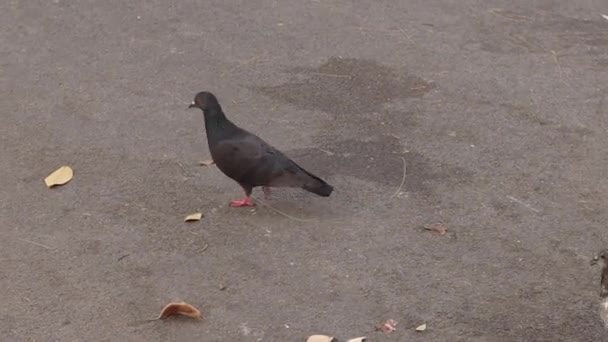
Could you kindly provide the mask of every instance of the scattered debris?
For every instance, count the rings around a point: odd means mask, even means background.
[[[392,196],[389,198],[393,198],[396,196],[400,194],[401,190],[405,184],[407,168],[407,166],[405,158],[401,157],[401,159],[403,163],[403,174],[401,182],[399,186]]]
[[[55,248],[39,243],[32,241],[20,238],[18,238],[18,240],[40,247],[50,250],[54,250]]]
[[[193,306],[187,303],[183,302],[177,302],[175,303],[171,303],[165,306],[161,312],[160,316],[156,319],[163,319],[175,315],[181,315],[196,319],[201,319],[201,312]]]
[[[398,323],[394,320],[393,319],[389,319],[387,320],[376,327],[376,330],[382,332],[386,334],[389,334],[395,331],[396,331],[396,327]]]
[[[73,178],[73,171],[71,167],[67,166],[62,166],[44,179],[46,186],[50,188],[54,186],[66,184],[68,182]]]
[[[438,223],[424,225],[423,228],[437,233],[440,235],[445,235],[448,229],[443,223],[440,222],[436,222]]]
[[[123,255],[116,260],[119,261],[120,261],[129,256],[130,256],[130,254],[127,254]]]
[[[317,148],[321,151],[325,153],[329,156],[331,156],[335,155],[335,153],[331,151],[325,149],[319,148]]]
[[[193,221],[199,221],[202,219],[203,215],[202,213],[198,212],[196,213],[194,213],[187,216],[184,221],[186,222]]]
[[[196,252],[200,253],[204,252],[209,246],[208,244],[204,244],[206,245],[204,246],[199,250]]]
[[[204,166],[210,166],[215,164],[215,162],[214,161],[209,159],[210,160],[204,160],[199,162],[199,165]]]
[[[335,338],[330,336],[322,335],[310,335],[306,340],[306,342],[338,342],[338,339]],[[347,340],[346,342],[366,342],[367,338],[367,337],[363,336],[363,337],[352,338]]]
[[[416,328],[415,330],[419,332],[421,332],[425,331],[427,327],[426,323],[424,324],[423,324],[417,327]]]
[[[307,342],[336,342],[336,340],[332,337],[324,335],[313,335],[309,337],[308,337],[306,341]]]
[[[239,326],[240,329],[242,334],[245,336],[247,336],[251,334],[251,328],[248,327],[246,323],[241,323]]]
[[[228,287],[228,286],[224,284],[220,284],[219,289],[221,291],[225,291]]]
[[[514,197],[510,196],[506,196],[508,199],[512,201],[520,204],[533,211],[537,213],[540,213],[540,210],[539,210],[524,202]]]

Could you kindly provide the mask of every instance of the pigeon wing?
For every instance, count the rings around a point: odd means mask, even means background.
[[[251,186],[251,187],[267,185],[275,178],[282,174],[279,159],[282,157],[276,153],[279,152],[259,138],[253,135],[247,135],[219,141],[216,145],[211,148],[211,152],[213,159],[218,167],[222,172],[242,185]]]

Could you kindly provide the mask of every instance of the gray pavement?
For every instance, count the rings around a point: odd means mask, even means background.
[[[323,333],[345,338],[366,335],[373,341],[602,341],[608,338],[597,313],[600,270],[587,264],[593,253],[607,246],[608,46],[608,3],[599,0],[513,1],[271,1],[6,1],[0,2],[0,280],[0,333],[3,341],[301,341],[310,334]],[[243,195],[239,187],[213,167],[200,167],[198,161],[209,158],[201,111],[185,109],[197,91],[214,91],[231,119],[264,138],[337,188],[330,199],[282,188],[255,210],[228,208],[228,202]],[[149,322],[167,302],[187,300],[202,310],[204,319],[199,322],[183,319]],[[72,166],[76,177],[64,187],[47,189],[41,179],[63,164]],[[389,317],[400,322],[391,336],[374,332],[374,326]],[[449,228],[444,237],[424,229],[423,225],[441,221]],[[182,218],[198,209],[206,215],[201,222],[185,224]],[[413,331],[422,322],[429,328],[423,333]]]

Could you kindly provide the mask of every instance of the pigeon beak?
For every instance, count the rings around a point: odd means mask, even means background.
[[[192,102],[188,107],[189,109],[192,108],[197,107],[195,102]]]
[[[599,258],[600,257],[596,256],[592,259],[591,258],[590,265],[596,265],[598,262]]]

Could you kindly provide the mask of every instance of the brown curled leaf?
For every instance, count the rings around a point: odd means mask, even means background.
[[[201,319],[201,312],[196,308],[190,304],[183,302],[177,302],[173,303],[170,303],[164,307],[158,319],[163,319],[175,315],[181,315],[189,317],[195,319]]]
[[[440,235],[445,235],[448,229],[443,223],[439,222],[436,223],[428,225],[424,225],[423,228],[437,233]]]

